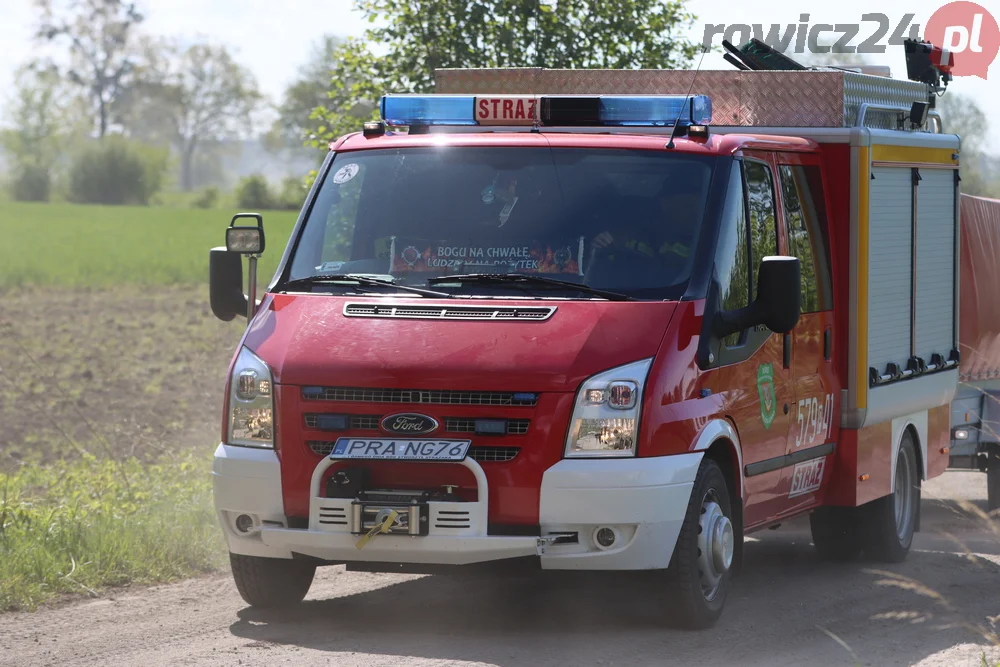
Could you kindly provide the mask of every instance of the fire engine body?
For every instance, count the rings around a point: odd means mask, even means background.
[[[852,72],[657,72],[518,70],[440,70],[436,95],[385,97],[382,122],[333,143],[274,277],[258,306],[251,290],[251,319],[230,368],[222,436],[214,466],[216,504],[241,592],[252,605],[294,602],[305,596],[315,565],[336,564],[368,571],[426,572],[525,563],[542,569],[641,570],[660,577],[677,621],[702,628],[717,619],[730,577],[740,564],[744,535],[809,512],[816,546],[828,558],[849,558],[863,551],[888,561],[904,558],[919,521],[919,485],[949,465],[950,403],[958,385],[958,136],[942,133],[934,117],[910,124],[911,102],[927,101],[927,85]],[[667,297],[622,299],[571,291],[551,298],[542,284],[494,293],[487,277],[470,286],[439,280],[408,283],[399,276],[428,257],[444,264],[443,244],[416,246],[395,231],[378,271],[365,273],[435,293],[408,293],[374,282],[351,283],[350,257],[330,261],[317,249],[306,263],[329,281],[296,278],[296,256],[333,243],[308,229],[327,192],[376,167],[365,156],[391,156],[400,173],[411,155],[495,155],[494,151],[546,151],[555,156],[628,155],[712,165],[684,291]],[[225,320],[245,305],[239,256],[232,248],[213,250],[213,309]],[[639,103],[624,115],[680,98],[686,122],[601,123],[615,100]],[[571,259],[582,276],[592,236],[583,233]],[[532,202],[522,179],[508,225]],[[386,204],[366,198],[362,181],[356,216]],[[694,117],[695,106],[710,99],[710,121]],[[265,419],[255,436],[247,416],[253,408]],[[325,217],[328,231],[345,205]]]

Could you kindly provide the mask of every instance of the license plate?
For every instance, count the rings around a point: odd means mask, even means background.
[[[372,439],[368,438],[340,438],[336,442],[329,458],[336,459],[399,460],[402,461],[461,461],[465,459],[472,440],[417,440],[385,438]]]

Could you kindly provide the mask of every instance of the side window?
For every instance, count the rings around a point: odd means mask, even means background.
[[[802,284],[801,299],[801,309],[804,314],[832,309],[832,294],[828,255],[828,243],[826,231],[825,209],[819,168],[815,166],[801,166],[781,165],[779,170],[790,254],[799,258]]]
[[[746,165],[746,174],[750,229],[751,252],[750,261],[750,281],[751,299],[756,296],[758,266],[763,257],[778,255],[777,232],[774,191],[771,171],[766,164],[747,160]]]
[[[748,229],[746,214],[742,171],[740,161],[733,165],[723,222],[717,264],[721,289],[721,308],[728,311],[746,307],[749,303],[750,294],[749,281],[750,271]],[[722,341],[724,346],[731,347],[745,343],[746,331],[730,335]]]

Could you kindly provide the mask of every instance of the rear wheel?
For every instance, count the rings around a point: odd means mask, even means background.
[[[843,562],[855,559],[861,553],[861,544],[858,526],[857,507],[824,506],[816,509],[810,516],[810,526],[814,545],[819,555],[823,560]]]
[[[897,455],[893,493],[858,508],[862,533],[862,547],[867,556],[875,560],[887,562],[902,562],[906,557],[911,545],[919,511],[920,483],[917,466],[916,448],[910,431],[904,431]]]
[[[245,602],[254,607],[265,608],[285,607],[297,604],[303,600],[311,585],[315,572],[316,566],[295,560],[258,557],[230,553],[231,568],[238,591]]]
[[[685,517],[666,575],[669,596],[666,601],[666,612],[671,625],[689,629],[703,629],[713,626],[721,614],[728,592],[736,540],[728,489],[724,475],[716,462],[706,458],[701,463],[694,485]]]

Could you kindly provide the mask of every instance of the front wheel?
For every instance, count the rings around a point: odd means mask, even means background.
[[[271,608],[291,606],[302,601],[308,592],[314,577],[316,566],[291,559],[282,559],[251,556],[230,553],[231,568],[236,586],[242,598],[251,606],[261,608]]]
[[[665,601],[667,617],[673,626],[690,629],[703,629],[712,627],[721,615],[729,587],[736,539],[728,489],[724,475],[716,462],[707,458],[702,461],[696,478],[683,524],[666,574],[668,597]]]
[[[917,465],[916,447],[911,432],[907,430],[902,437],[897,455],[893,493],[858,508],[860,514],[863,548],[867,556],[876,561],[891,562],[902,562],[906,557],[911,546],[916,525],[920,499],[920,480]]]

